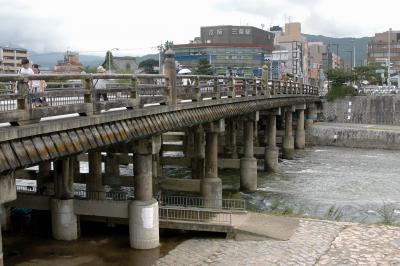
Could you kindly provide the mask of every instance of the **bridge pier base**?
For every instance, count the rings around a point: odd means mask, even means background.
[[[204,132],[203,127],[201,125],[194,127],[194,150],[192,160],[192,179],[203,179],[204,177],[205,152],[204,137]]]
[[[130,247],[137,249],[151,249],[155,248],[159,246],[159,221],[158,202],[154,198],[149,201],[145,201],[135,200],[129,203],[129,220],[130,242]]]
[[[52,230],[53,238],[59,240],[76,240],[78,237],[78,226],[77,217],[74,212],[74,206],[73,199],[64,200],[60,199],[51,199],[51,212]]]
[[[292,111],[290,110],[286,110],[285,113],[285,134],[283,140],[283,153],[282,157],[285,159],[289,159],[289,160],[293,159],[294,153],[294,139],[292,131]]]
[[[86,181],[87,184],[86,189],[86,194],[88,199],[104,200],[106,195],[105,194],[102,178],[102,157],[101,152],[97,151],[89,151],[88,153],[89,169],[89,175],[87,180]]]
[[[244,140],[244,156],[240,160],[240,190],[248,192],[253,192],[257,190],[257,161],[254,157],[254,135],[253,137],[254,129],[254,121],[248,118],[248,119],[244,121],[244,131],[243,133],[244,137],[243,142]]]
[[[153,177],[152,170],[153,166],[152,161],[152,154],[155,149],[153,140],[150,138],[136,141],[134,145],[134,172],[135,194],[135,200],[129,203],[129,229],[130,247],[138,249],[151,249],[159,246],[159,221],[158,202],[153,197],[152,179]]]
[[[265,164],[264,166],[264,170],[268,172],[278,172],[279,170],[278,158],[279,156],[279,149],[276,145],[276,115],[269,115],[269,120],[267,124],[268,132],[268,145],[265,150],[264,159]]]
[[[205,200],[205,204],[210,207],[222,207],[222,180],[218,176],[218,134],[224,131],[224,123],[223,119],[218,121],[209,123],[206,134],[205,164],[205,177],[201,181],[201,195]]]
[[[305,139],[304,120],[304,110],[298,110],[298,119],[296,132],[295,139],[295,148],[298,149],[304,149],[305,147]]]

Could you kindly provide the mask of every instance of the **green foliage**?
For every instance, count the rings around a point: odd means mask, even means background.
[[[383,218],[382,223],[386,225],[392,225],[394,224],[396,220],[394,210],[395,210],[394,206],[393,206],[390,204],[383,203],[383,206],[377,211],[379,215]]]
[[[167,41],[162,45],[158,46],[159,50],[161,50],[161,54],[164,55],[164,54],[168,49],[173,48],[173,42],[171,41]]]
[[[356,91],[351,87],[344,85],[339,85],[335,84],[337,85],[332,85],[332,86],[326,96],[328,101],[334,101],[335,99],[342,98],[346,96],[353,96],[357,95]]]
[[[377,71],[375,70],[382,69],[382,67],[380,63],[371,63],[366,66],[360,66],[355,68],[354,71],[354,76],[355,80],[359,82],[359,83],[364,80],[367,80],[370,84],[375,85],[382,83],[381,75],[375,72]]]
[[[96,73],[96,71],[97,67],[85,66],[86,67],[82,67],[81,70],[82,72],[89,73]]]
[[[334,205],[332,205],[329,209],[327,213],[325,214],[325,218],[330,220],[339,221],[343,218],[343,210],[340,208],[338,208]]]
[[[0,84],[0,91],[5,91],[6,90],[6,86],[4,84]]]
[[[115,70],[116,68],[114,64],[112,52],[111,51],[107,51],[104,62],[103,62],[102,66],[108,71],[111,66],[111,70]]]
[[[200,75],[213,75],[214,73],[214,72],[210,63],[207,57],[201,57],[198,62],[195,70],[195,74]]]
[[[139,64],[139,68],[142,68],[146,74],[154,74],[158,72],[154,70],[154,66],[155,67],[159,65],[159,62],[156,60],[152,59],[148,59],[144,61],[143,61]]]

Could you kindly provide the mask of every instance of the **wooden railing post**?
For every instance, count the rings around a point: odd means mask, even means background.
[[[19,80],[18,83],[17,87],[20,98],[17,99],[17,109],[21,110],[25,110],[25,114],[21,120],[26,121],[28,121],[32,119],[32,105],[31,96],[29,90],[29,79],[25,77],[24,78]],[[16,123],[19,124],[21,123]]]
[[[216,77],[214,77],[213,88],[213,99],[219,99],[221,98],[221,94],[220,92],[218,78]]]
[[[176,81],[176,77],[175,58],[175,54],[173,50],[172,49],[168,49],[165,53],[165,57],[163,73],[167,76],[168,76],[169,80],[170,94],[170,102],[169,100],[170,105],[176,105],[177,103],[177,98]]]
[[[235,78],[233,77],[232,76],[229,80],[230,96],[231,98],[235,98],[236,96],[235,82]]]
[[[96,106],[95,108],[94,99],[94,91],[93,93],[94,88],[92,88],[92,77],[90,76],[88,77],[86,77],[83,81],[83,86],[86,91],[86,92],[84,95],[84,101],[85,105],[89,105],[88,106],[85,113],[79,113],[80,116],[84,116],[89,115],[94,113]]]
[[[191,99],[197,102],[200,101],[202,101],[202,97],[200,87],[200,80],[199,76],[196,76],[194,79],[194,84],[192,85],[196,86],[194,88],[195,92],[194,90],[194,99]]]

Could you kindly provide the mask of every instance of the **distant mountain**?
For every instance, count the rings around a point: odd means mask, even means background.
[[[64,56],[64,52],[42,53],[29,52],[29,59],[34,63],[39,64],[43,69],[43,67],[52,69],[56,65],[58,60],[63,60]],[[98,56],[80,54],[80,61],[83,66],[88,66],[92,67],[97,66],[103,63],[104,61],[104,57]]]
[[[362,65],[367,58],[368,44],[374,37],[351,38],[353,37],[342,38],[326,37],[327,36],[318,35],[302,34],[308,41],[317,42],[322,42],[325,44],[330,44],[330,51],[336,54],[337,50],[336,45],[331,44],[338,44],[339,56],[343,58],[346,63],[351,64],[352,60],[351,57],[351,53],[347,52],[348,51],[353,50],[353,44],[355,45],[356,53],[356,59],[355,57],[356,66]]]
[[[52,69],[56,65],[58,60],[63,60],[64,56],[63,52],[38,53],[37,53],[29,51],[29,59],[34,63],[39,64],[43,68],[48,68]],[[80,54],[80,61],[83,66],[88,66],[92,67],[100,65],[104,62],[104,56],[99,56]],[[138,64],[143,61],[149,59],[153,59],[158,60],[158,54],[146,54],[148,55],[140,56],[136,57]]]

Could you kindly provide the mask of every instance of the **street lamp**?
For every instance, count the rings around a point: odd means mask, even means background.
[[[109,51],[108,58],[108,64],[109,72],[111,75],[111,55],[112,51],[117,51],[120,49],[118,48],[113,48]]]

